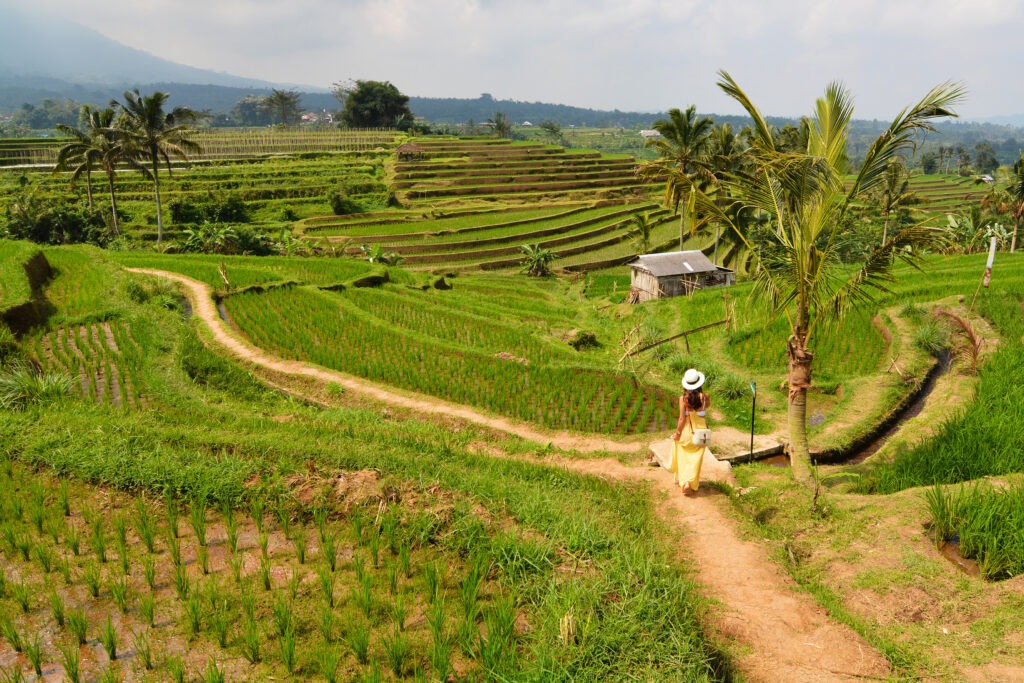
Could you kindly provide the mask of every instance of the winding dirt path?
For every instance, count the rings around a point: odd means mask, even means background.
[[[728,646],[731,661],[746,680],[769,682],[817,682],[885,679],[889,674],[888,661],[850,628],[833,621],[796,583],[770,559],[763,545],[740,538],[734,521],[725,513],[726,498],[710,487],[703,487],[695,498],[684,497],[664,470],[640,466],[629,466],[609,458],[572,459],[560,457],[555,462],[569,469],[617,481],[649,482],[658,496],[659,515],[665,523],[683,530],[685,546],[680,553],[695,564],[696,579],[715,604],[709,614],[711,635]],[[383,402],[421,412],[458,418],[568,450],[587,451],[638,452],[646,442],[623,442],[558,433],[553,435],[513,421],[488,416],[469,408],[429,398],[409,396],[341,373],[300,362],[280,360],[237,337],[219,317],[208,285],[175,273],[144,269],[129,269],[134,272],[163,277],[180,283],[188,293],[194,312],[211,330],[215,342],[241,359],[278,372],[335,383]]]

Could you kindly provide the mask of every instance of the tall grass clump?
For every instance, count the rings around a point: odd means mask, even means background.
[[[73,381],[67,375],[55,373],[45,373],[30,364],[18,361],[5,369],[0,369],[0,408],[7,410],[21,411],[33,405],[43,405],[61,400],[70,395]]]
[[[937,543],[958,539],[961,556],[976,560],[983,576],[990,579],[1004,579],[1024,573],[1024,483],[1019,482],[1009,487],[995,487],[985,481],[970,485],[963,485],[952,491],[934,487],[925,493],[931,519],[931,525]]]

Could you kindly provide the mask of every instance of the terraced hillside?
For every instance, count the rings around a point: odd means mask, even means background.
[[[533,143],[518,143],[501,139],[420,138],[413,141],[422,158],[400,161],[395,165],[394,186],[403,202],[414,208],[429,204],[436,207],[469,199],[496,201],[592,200],[641,196],[645,192],[634,173],[635,161],[632,157],[608,157],[597,152],[568,150],[564,148]]]

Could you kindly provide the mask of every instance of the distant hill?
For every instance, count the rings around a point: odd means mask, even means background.
[[[37,102],[44,98],[69,98],[80,102],[105,103],[112,96],[120,96],[126,88],[140,86],[150,90],[154,84],[193,84],[231,88],[241,92],[230,104],[254,89],[268,92],[273,87],[282,87],[274,83],[182,65],[121,44],[85,27],[52,15],[42,16],[13,3],[0,0],[0,101],[0,109],[14,109],[24,102]],[[204,96],[199,90],[193,94],[192,105],[202,108],[209,102],[211,106],[226,100],[209,89]]]

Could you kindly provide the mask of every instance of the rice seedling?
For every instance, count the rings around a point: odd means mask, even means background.
[[[411,578],[412,574],[411,559],[411,550],[408,542],[403,542],[399,549],[398,557],[399,565],[403,574],[407,578]]]
[[[241,648],[243,656],[251,663],[255,664],[261,660],[260,639],[259,628],[257,622],[251,617],[247,619],[242,635]]]
[[[186,568],[179,564],[175,568],[173,581],[176,593],[180,601],[185,601],[191,593],[191,584],[189,580]]]
[[[147,555],[143,557],[142,561],[143,569],[143,575],[147,585],[151,590],[155,590],[156,586],[156,571],[155,562],[152,556]]]
[[[435,679],[442,681],[447,681],[449,677],[453,672],[451,661],[452,653],[452,648],[451,644],[447,638],[439,638],[435,637],[432,642],[430,650],[430,664],[433,669]]]
[[[255,496],[250,501],[250,515],[256,527],[258,533],[262,534],[264,527],[264,522],[265,502],[263,498],[259,496]]]
[[[337,648],[327,644],[319,648],[316,660],[318,673],[325,679],[327,683],[336,683],[337,679],[337,672],[341,659],[341,651]]]
[[[307,541],[305,531],[302,527],[297,527],[292,534],[292,540],[298,562],[301,564],[305,564],[307,548]]]
[[[479,649],[481,661],[485,669],[491,671],[508,670],[515,653],[515,646],[516,634],[515,625],[516,617],[513,604],[509,598],[501,598],[486,611],[484,619],[487,638],[481,642]]]
[[[327,536],[327,524],[328,510],[326,506],[321,503],[314,505],[312,513],[315,526],[318,532],[319,542],[322,546]]]
[[[175,683],[185,683],[186,675],[185,666],[183,661],[180,656],[174,655],[166,658],[164,662],[164,667],[167,671],[169,679]]]
[[[132,634],[132,640],[135,657],[142,663],[143,667],[146,671],[150,671],[154,669],[154,662],[152,653],[152,649],[148,634],[145,630]]]
[[[68,610],[67,617],[67,623],[69,632],[73,635],[78,645],[84,645],[87,640],[87,630],[88,622],[84,611],[80,608]]]
[[[59,545],[61,536],[64,534],[66,523],[64,518],[59,516],[53,516],[48,519],[46,523],[46,532],[50,537],[54,544],[54,546]]]
[[[289,624],[286,630],[280,634],[279,644],[281,655],[281,660],[285,667],[288,673],[293,673],[295,666],[295,655],[296,635],[294,626]]]
[[[393,595],[397,592],[399,572],[399,568],[397,564],[393,562],[388,562],[386,566],[386,577],[388,586],[389,594]]]
[[[359,679],[361,683],[382,683],[383,677],[379,662],[374,661],[370,666],[368,670],[364,671]]]
[[[24,654],[29,661],[37,677],[42,677],[42,666],[44,653],[40,636],[37,634],[32,639],[25,642],[24,649]]]
[[[103,627],[99,635],[99,639],[110,660],[113,661],[117,659],[117,633],[112,621],[111,616],[108,614]]]
[[[265,591],[270,591],[272,587],[270,565],[269,560],[265,557],[261,558],[258,572],[261,583]]]
[[[209,566],[208,547],[205,545],[200,545],[197,549],[197,561],[204,575],[209,575]]]
[[[202,598],[198,590],[193,590],[183,602],[183,613],[185,625],[185,629],[190,639],[200,634],[202,630],[202,620],[204,611]]]
[[[70,683],[79,683],[81,680],[81,671],[79,646],[84,643],[67,643],[58,645],[58,649],[60,654],[60,659],[66,680]]]
[[[366,574],[366,567],[364,559],[361,554],[354,554],[351,562],[356,581],[357,584],[362,582]]]
[[[318,577],[318,581],[325,604],[329,607],[334,607],[335,601],[335,574],[325,565],[318,565],[316,572]]]
[[[131,572],[131,563],[128,551],[126,547],[118,548],[118,556],[120,568],[124,575],[129,575]]]
[[[330,572],[333,573],[337,570],[337,538],[335,534],[331,533],[325,533],[321,539],[321,546],[320,557],[325,566],[329,568]]]
[[[60,593],[53,591],[48,595],[48,600],[51,610],[51,615],[58,627],[63,628],[65,625],[65,603]]]
[[[30,511],[29,516],[31,524],[36,530],[37,535],[42,536],[45,532],[44,528],[47,520],[47,515],[46,508],[42,505],[33,505]]]
[[[398,554],[398,544],[399,546],[398,532],[399,520],[395,514],[390,512],[383,517],[381,524],[381,530],[382,534],[387,540],[390,553],[394,556]]]
[[[24,562],[29,562],[35,545],[30,536],[24,533],[20,533],[15,536],[14,545],[21,555]]]
[[[148,553],[153,554],[155,551],[155,540],[157,532],[156,524],[149,510],[148,506],[143,498],[139,498],[136,502],[135,509],[135,529],[136,533],[142,541]]]
[[[478,642],[480,634],[479,628],[474,618],[464,617],[458,623],[455,637],[463,654],[467,657],[472,659],[478,657]]]
[[[478,598],[486,573],[483,566],[484,559],[478,557],[471,563],[466,576],[459,586],[459,594],[463,611],[463,616],[468,619],[474,618],[478,612]]]
[[[48,574],[53,570],[53,555],[49,547],[45,545],[37,545],[34,549],[35,556],[44,572]]]
[[[276,501],[276,512],[280,529],[286,538],[291,538],[291,518],[292,512],[284,496],[279,496]]]
[[[179,535],[178,520],[180,516],[180,512],[177,503],[169,492],[165,497],[165,510],[169,535],[173,539],[177,539]]]
[[[96,516],[92,522],[90,528],[90,538],[89,536],[90,545],[98,560],[102,563],[107,562],[106,553],[106,536],[102,517]]]
[[[203,683],[224,683],[225,679],[225,672],[220,669],[215,658],[211,658],[208,662],[206,667],[203,672]]]
[[[369,660],[370,634],[370,628],[368,623],[357,619],[355,623],[350,625],[345,634],[345,643],[360,664],[366,664]]]
[[[5,615],[0,615],[0,632],[15,652],[23,652],[25,644],[20,632],[18,630],[16,624]]]
[[[147,626],[153,627],[155,622],[155,598],[150,592],[140,596],[139,603],[139,609],[140,617]]]
[[[269,533],[265,530],[260,530],[258,534],[258,542],[261,553],[261,557],[265,560],[269,558],[268,546],[269,542]]]
[[[320,605],[320,610],[318,624],[321,634],[325,642],[329,643],[333,641],[335,629],[336,616],[332,606],[325,603]]]
[[[66,585],[70,585],[74,582],[71,573],[71,566],[68,558],[62,555],[59,555],[54,562],[56,569],[63,579]]]
[[[168,534],[168,549],[173,567],[181,567],[181,546],[179,538],[169,531]]]
[[[10,521],[6,521],[0,529],[0,538],[2,538],[5,548],[5,553],[11,558],[17,551],[17,533],[15,525]]]
[[[251,585],[246,585],[242,590],[239,599],[243,612],[247,619],[251,621],[255,619],[256,602],[256,598],[252,590]]]
[[[2,567],[0,567],[0,598],[6,597],[7,589],[7,580],[6,575]]]
[[[216,606],[212,609],[210,616],[210,629],[215,636],[219,647],[223,648],[227,648],[230,638],[230,631],[232,620],[232,616],[228,608],[227,600],[220,600]]]
[[[123,513],[117,513],[113,518],[113,523],[115,534],[115,543],[119,549],[123,549],[127,547],[128,543],[127,535],[128,527],[127,519]]]
[[[408,637],[404,632],[399,629],[396,625],[390,637],[385,636],[383,641],[385,657],[394,675],[402,678],[405,674],[411,652],[411,648]]]
[[[80,552],[81,534],[76,524],[72,523],[67,526],[67,530],[65,536],[65,542],[71,550],[74,556],[79,556]]]
[[[9,591],[13,599],[21,608],[23,613],[27,613],[31,610],[32,596],[32,588],[23,580],[10,584]]]
[[[276,631],[278,635],[283,635],[286,629],[293,627],[293,619],[292,615],[293,607],[293,603],[289,600],[278,598],[274,602],[272,608],[272,615]]]
[[[120,678],[118,670],[115,665],[112,663],[106,666],[98,680],[98,683],[120,683]]]
[[[69,483],[65,480],[61,480],[58,485],[56,495],[56,506],[61,515],[68,518],[71,514]]]
[[[127,613],[129,607],[131,595],[129,583],[127,576],[122,576],[117,579],[111,579],[108,583],[108,589],[114,602],[122,613]]]
[[[402,595],[396,595],[391,605],[390,612],[393,623],[399,631],[405,631],[406,621],[408,612]]]
[[[368,545],[373,568],[377,569],[380,565],[380,536],[375,531],[371,531]]]
[[[427,600],[431,602],[436,601],[441,589],[441,585],[440,570],[435,562],[427,562],[423,567],[423,583],[427,591]]]
[[[25,683],[26,679],[17,663],[10,669],[0,669],[0,683]]]
[[[374,602],[372,592],[372,577],[369,575],[365,575],[362,580],[356,585],[352,587],[352,600],[367,618],[370,617],[373,607]]]
[[[363,546],[363,531],[365,524],[364,512],[360,509],[355,511],[352,515],[351,519],[351,523],[354,539],[359,546]]]
[[[235,517],[233,509],[229,504],[225,503],[222,509],[222,515],[225,525],[227,545],[232,554],[236,553],[238,549],[239,531],[237,518]]]
[[[244,563],[244,556],[236,550],[234,551],[229,559],[229,564],[231,571],[233,580],[236,585],[241,583],[242,570]]]
[[[198,499],[192,502],[190,513],[190,523],[200,547],[205,548],[207,544],[206,508],[205,501]]]

